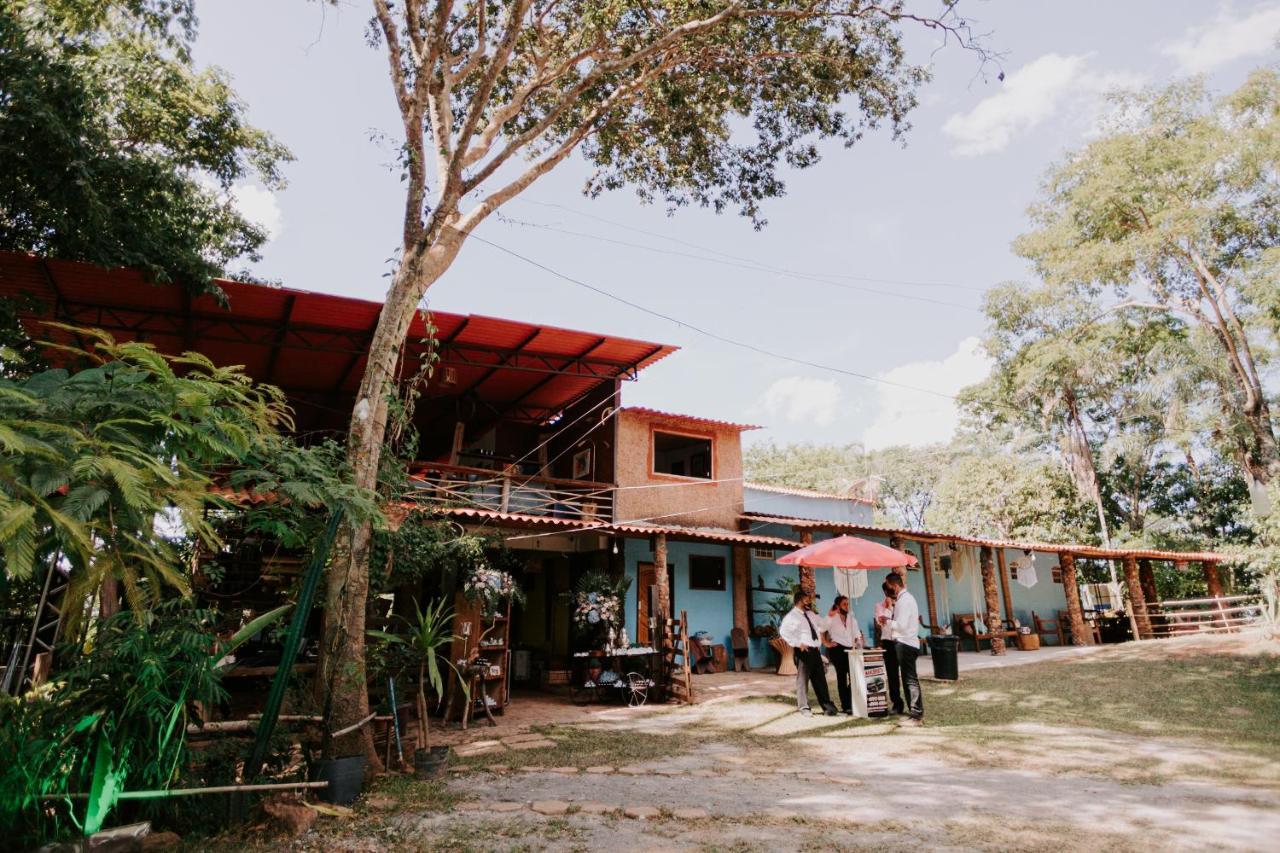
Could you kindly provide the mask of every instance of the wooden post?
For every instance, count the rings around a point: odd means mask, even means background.
[[[936,634],[941,632],[938,622],[931,566],[931,559],[929,543],[920,541],[922,564],[922,572],[925,585],[928,616],[931,634]]]
[[[115,577],[108,577],[102,581],[99,592],[99,617],[104,621],[120,612],[120,583]]]
[[[1004,548],[999,548],[995,551],[999,573],[999,580],[1004,606],[1006,620],[1012,625],[1015,620],[1009,575]]]
[[[733,547],[733,569],[732,573],[733,593],[733,625],[735,629],[740,628],[749,635],[751,627],[750,598],[750,578],[751,554],[748,547],[740,545]]]
[[[813,567],[798,566],[800,588],[812,596],[816,591],[816,583]],[[801,541],[803,547],[812,544],[812,535],[811,531],[801,531]]]
[[[1070,553],[1060,553],[1060,560],[1061,576],[1065,594],[1070,625],[1072,644],[1079,646],[1090,645],[1089,639],[1086,633],[1086,627],[1081,604],[1074,558]]]
[[[1003,623],[1000,614],[996,580],[992,559],[992,549],[987,546],[982,546],[980,552],[980,563],[985,600],[986,611],[984,615],[988,631],[991,635],[991,655],[1002,655],[1006,653],[1005,640],[1000,634],[1003,629]]]
[[[654,538],[653,550],[655,575],[654,580],[658,595],[658,605],[659,613],[650,615],[657,618],[659,636],[664,629],[664,620],[671,618],[670,607],[670,591],[667,564],[667,541],[665,533],[657,533]]]
[[[1126,556],[1123,561],[1126,588],[1129,593],[1131,622],[1135,625],[1135,639],[1149,639],[1153,637],[1151,624],[1140,579],[1137,559],[1132,556]]]

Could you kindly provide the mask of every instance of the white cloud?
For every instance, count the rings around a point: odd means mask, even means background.
[[[1256,8],[1250,13],[1237,16],[1225,8],[1209,23],[1187,29],[1183,37],[1164,46],[1160,52],[1177,60],[1181,72],[1188,74],[1201,74],[1239,59],[1263,55],[1275,49],[1280,32],[1280,5],[1270,4]]]
[[[758,406],[768,413],[794,423],[808,422],[823,426],[829,426],[834,423],[839,413],[842,394],[841,388],[835,381],[797,376],[791,376],[774,381],[761,397]]]
[[[1032,129],[1062,112],[1064,106],[1071,106],[1091,118],[1097,113],[1099,96],[1110,89],[1134,85],[1141,79],[1132,74],[1095,72],[1088,68],[1089,56],[1049,53],[1008,74],[999,92],[984,99],[968,112],[952,114],[943,125],[943,132],[957,141],[952,153],[962,156],[976,156],[998,152],[1007,148],[1016,135]]]
[[[278,238],[283,230],[283,214],[274,193],[253,183],[243,182],[233,185],[229,191],[224,191],[219,183],[209,175],[201,174],[196,177],[199,182],[218,197],[223,203],[230,202],[238,212],[248,220],[264,229],[267,233],[267,242]]]
[[[283,230],[283,215],[274,193],[253,184],[241,183],[233,186],[231,190],[231,200],[236,209],[247,219],[263,228],[268,233],[268,241],[278,238]]]
[[[869,450],[899,445],[918,446],[950,440],[960,419],[953,399],[910,389],[917,388],[952,395],[988,376],[992,363],[982,350],[978,337],[969,337],[959,343],[955,352],[941,360],[913,362],[900,366],[880,375],[881,379],[910,387],[877,385],[876,414],[863,436],[863,443]]]

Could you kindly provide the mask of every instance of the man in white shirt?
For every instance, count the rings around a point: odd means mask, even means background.
[[[861,632],[855,620],[850,613],[849,599],[843,595],[837,595],[826,621],[826,630],[824,638],[828,658],[831,662],[836,673],[837,690],[841,703],[841,712],[846,715],[853,715],[849,652],[857,645],[861,645],[862,637]]]
[[[808,610],[812,600],[811,594],[799,588],[793,596],[794,607],[784,618],[779,628],[779,636],[793,648],[797,670],[796,691],[798,710],[807,716],[812,713],[809,704],[808,687],[811,683],[822,710],[829,716],[835,716],[838,712],[830,699],[820,650],[822,633],[825,627],[820,618]]]
[[[902,694],[906,702],[906,711],[909,716],[901,725],[922,726],[923,710],[922,693],[917,673],[916,664],[919,653],[919,629],[920,621],[918,604],[910,592],[906,590],[902,577],[892,572],[886,581],[894,591],[894,606],[892,616],[884,625],[888,637],[893,638],[902,684]]]

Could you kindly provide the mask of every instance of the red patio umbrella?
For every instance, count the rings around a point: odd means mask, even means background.
[[[910,554],[858,537],[844,535],[812,544],[785,555],[777,560],[778,564],[812,567],[825,567],[851,569],[888,569],[917,565],[917,559]]]

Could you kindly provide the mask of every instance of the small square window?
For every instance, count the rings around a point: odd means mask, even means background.
[[[724,557],[700,555],[692,555],[689,561],[689,588],[694,589],[722,591],[726,589],[726,562]]]
[[[759,559],[773,561],[775,558],[775,552],[773,549],[763,548],[753,548],[752,553],[753,557]]]
[[[1051,571],[1052,578],[1052,582],[1061,584],[1063,582],[1062,577],[1062,570],[1060,566],[1054,566]]]

